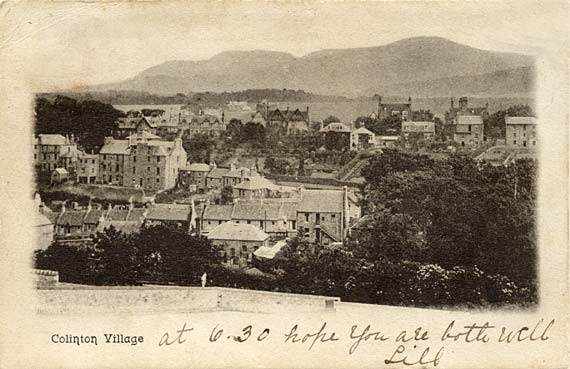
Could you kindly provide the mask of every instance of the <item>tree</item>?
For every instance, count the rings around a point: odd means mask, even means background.
[[[434,161],[424,156],[387,150],[383,154],[375,156],[363,171],[367,183],[365,187],[365,201],[372,215],[372,228],[374,232],[363,233],[359,240],[357,254],[370,261],[386,259],[396,262],[404,260],[438,265],[446,269],[476,267],[490,275],[504,276],[522,288],[533,290],[536,277],[536,240],[534,221],[535,171],[531,161],[520,161],[509,167],[494,167],[475,163],[470,157],[454,155],[445,161]]]
[[[180,284],[197,284],[200,276],[212,266],[220,263],[221,259],[220,251],[210,243],[209,239],[190,235],[184,230],[178,227],[162,226],[144,227],[140,233],[135,235],[132,241],[136,251],[136,270],[139,278],[172,282]]]
[[[226,129],[226,133],[230,136],[235,140],[239,141],[241,138],[241,133],[243,128],[243,124],[241,120],[234,118],[230,120]]]
[[[355,122],[355,126],[356,128],[365,127],[369,127],[373,125],[375,121],[373,118],[366,116],[360,116],[356,118]]]
[[[232,186],[224,186],[221,191],[221,195],[220,200],[221,204],[231,204],[233,201],[233,190]]]
[[[340,119],[335,116],[331,115],[329,116],[323,120],[324,125],[335,122],[340,122]]]
[[[95,240],[99,254],[98,272],[101,276],[101,279],[104,284],[118,285],[133,284],[137,281],[136,268],[136,249],[130,237],[116,230],[112,226],[101,233],[98,233]]]
[[[86,248],[82,249],[72,245],[59,245],[54,242],[45,250],[36,250],[34,253],[34,267],[37,269],[42,269],[58,271],[60,282],[75,283],[98,284],[99,280],[96,271],[96,263],[93,251]]]
[[[42,98],[37,98],[35,109],[36,117],[35,134],[49,134],[74,135],[79,145],[88,151],[92,150],[97,151],[104,143],[104,137],[111,136],[115,125],[115,121],[125,114],[115,109],[111,105],[92,100],[78,101],[68,97],[58,95],[52,104],[49,100]]]

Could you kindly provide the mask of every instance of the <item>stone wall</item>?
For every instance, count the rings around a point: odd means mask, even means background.
[[[175,287],[155,286],[133,287],[102,287],[80,286],[64,287],[48,290],[37,290],[37,310],[41,313],[57,314],[76,313],[149,313],[172,312],[180,313],[202,311],[229,311],[259,312],[308,311],[330,309],[334,307],[334,302],[341,300],[335,297],[316,296],[238,289],[211,287]]]

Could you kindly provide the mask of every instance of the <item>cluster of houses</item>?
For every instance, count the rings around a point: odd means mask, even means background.
[[[35,138],[33,155],[36,168],[43,173],[49,173],[53,183],[71,178],[80,183],[130,187],[157,192],[178,186],[192,194],[189,203],[159,203],[108,205],[90,203],[82,207],[75,203],[60,203],[50,209],[36,196],[38,248],[45,248],[54,242],[61,244],[92,245],[95,234],[111,227],[126,234],[140,231],[143,227],[161,224],[178,227],[191,234],[207,237],[215,245],[219,245],[225,264],[251,266],[253,262],[273,260],[282,254],[288,238],[301,237],[311,243],[325,247],[334,247],[367,226],[369,216],[362,217],[358,197],[345,187],[333,190],[309,189],[279,185],[261,175],[255,167],[219,166],[214,163],[189,163],[182,142],[198,134],[220,136],[232,120],[261,124],[273,135],[296,135],[311,129],[309,110],[282,108],[263,100],[253,110],[246,102],[230,102],[225,109],[192,109],[185,107],[175,112],[156,109],[129,110],[126,117],[119,118],[112,137],[107,137],[98,153],[85,153],[75,142],[73,135],[41,134]],[[320,127],[326,147],[345,148],[357,151],[406,145],[417,139],[433,141],[442,136],[453,140],[458,147],[478,148],[486,143],[483,120],[488,116],[488,106],[469,107],[467,97],[460,97],[457,107],[453,98],[442,128],[437,126],[430,111],[413,111],[411,97],[404,103],[386,103],[379,97],[377,110],[370,117],[376,121],[395,116],[401,125],[399,131],[389,135],[377,135],[365,127],[335,122]],[[504,145],[492,147],[477,158],[504,165],[526,155],[537,145],[536,119],[532,117],[506,117],[506,135]],[[231,189],[231,200],[217,204],[201,194],[222,194],[225,188]]]
[[[321,128],[320,132],[325,135],[325,146],[336,146],[336,148],[349,148],[353,150],[392,147],[399,145],[408,146],[414,140],[434,141],[439,137],[443,137],[447,140],[452,140],[459,147],[476,148],[487,144],[484,128],[484,120],[489,116],[488,105],[470,108],[467,97],[461,97],[456,107],[453,97],[450,102],[450,108],[445,114],[445,121],[441,128],[443,132],[439,134],[432,114],[427,111],[413,111],[411,96],[407,102],[397,103],[383,103],[379,96],[377,112],[371,113],[370,118],[374,120],[380,120],[390,117],[396,117],[401,123],[399,134],[379,136],[364,127],[355,127],[353,123],[347,124],[338,122],[329,124]],[[534,148],[537,144],[537,137],[535,128],[536,119],[532,117],[507,117],[505,118],[506,128],[505,146],[513,148],[520,147]]]
[[[215,137],[219,137],[227,128],[229,123],[233,120],[237,120],[245,124],[250,122],[259,124],[268,129],[270,133],[290,135],[308,131],[310,126],[309,107],[305,110],[295,109],[279,109],[278,105],[264,100],[256,105],[256,110],[252,109],[247,102],[239,101],[231,101],[222,109],[181,106],[177,113],[158,109],[128,110],[125,117],[118,118],[116,122],[116,128],[113,133],[114,138],[124,139],[138,132],[147,131],[166,140],[172,140],[177,137],[187,140],[198,134],[203,134]]]
[[[157,191],[171,188],[176,185],[179,169],[187,164],[187,155],[182,145],[182,140],[178,138],[173,141],[167,141],[147,131],[143,130],[132,134],[123,140],[107,137],[98,154],[88,154],[79,149],[73,139],[57,134],[39,134],[34,143],[34,162],[36,167],[40,172],[51,173],[52,182],[60,182],[65,179],[72,178],[81,183],[96,184],[105,184],[137,188],[142,188],[146,190]]]
[[[214,245],[220,246],[226,263],[244,265],[253,260],[256,252],[260,247],[265,259],[270,253],[276,253],[285,244],[284,239],[299,236],[313,243],[327,247],[344,241],[349,234],[350,229],[360,218],[361,212],[357,197],[345,188],[341,190],[312,190],[299,187],[289,198],[241,199],[228,204],[214,204],[207,201],[203,203],[180,204],[172,203],[165,204],[150,203],[138,208],[132,201],[127,205],[104,206],[90,203],[84,208],[73,202],[69,208],[64,201],[55,212],[42,203],[40,197],[36,194],[36,205],[38,212],[38,219],[36,223],[39,248],[45,248],[54,241],[60,244],[70,244],[89,245],[96,233],[112,227],[121,232],[128,234],[139,231],[142,227],[161,224],[179,227],[190,233],[204,236],[210,239]],[[272,249],[277,245],[278,249]]]

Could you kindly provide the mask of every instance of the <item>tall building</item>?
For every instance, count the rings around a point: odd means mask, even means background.
[[[506,132],[506,145],[510,147],[530,147],[532,148],[537,146],[536,118],[532,117],[511,117],[505,116]]]
[[[458,143],[461,147],[469,146],[469,147],[482,145],[484,141],[484,126],[482,118],[480,115],[458,115],[456,119],[454,138],[454,141]]]
[[[61,156],[65,154],[77,151],[77,145],[74,143],[73,136],[67,137],[57,134],[39,134],[34,141],[33,149],[34,166],[41,172],[48,173],[60,166]]]
[[[164,141],[152,134],[144,131],[129,136],[128,140],[115,140],[111,138],[106,138],[105,143],[99,154],[99,183],[140,188],[153,191],[168,189],[176,185],[179,169],[186,165],[187,155],[182,145],[182,141],[178,138],[173,141]]]

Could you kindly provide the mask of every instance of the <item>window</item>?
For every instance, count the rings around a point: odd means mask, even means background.
[[[106,160],[106,154],[103,155],[103,160]]]
[[[119,164],[117,164],[116,167],[116,172],[119,172]]]
[[[157,167],[156,170],[156,174],[159,175],[160,175],[160,168]]]
[[[160,178],[157,178],[156,181],[158,183],[160,183]]]
[[[247,220],[247,224],[251,224],[251,221],[249,220]]]
[[[516,137],[516,132],[514,132],[513,135],[513,137],[517,138]]]
[[[536,144],[536,141],[532,141],[533,146],[537,145]]]
[[[147,156],[147,161],[150,162],[151,160],[151,156]]]
[[[91,168],[91,173],[94,173],[94,168]]]
[[[34,154],[34,159],[37,159],[37,154]]]
[[[160,161],[160,156],[157,156],[157,163],[161,162]]]
[[[95,159],[92,159],[92,164],[95,164]]]
[[[147,167],[147,172],[150,172],[150,167]]]
[[[335,219],[336,215],[335,214],[331,214],[331,219]]]
[[[133,167],[132,169],[132,173],[133,175],[136,174],[136,167]]]
[[[516,145],[517,141],[515,140],[513,140],[513,145]]]
[[[310,214],[309,213],[305,213],[305,221],[308,222],[309,220],[309,216]]]
[[[133,155],[133,162],[136,163],[136,155]]]
[[[295,230],[296,228],[296,222],[294,219],[291,223],[292,225],[292,229]]]
[[[243,252],[247,252],[247,246],[246,245],[242,245],[242,250]]]

